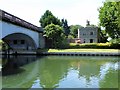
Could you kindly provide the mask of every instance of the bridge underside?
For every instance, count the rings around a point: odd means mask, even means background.
[[[35,43],[33,39],[27,35],[26,34],[18,33],[13,33],[15,34],[11,34],[3,38],[3,41],[7,43],[13,50],[35,50],[37,48]]]

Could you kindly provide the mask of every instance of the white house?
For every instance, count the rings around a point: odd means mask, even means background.
[[[79,29],[78,30],[78,39],[80,39],[80,43],[98,43],[99,41],[99,36],[98,27],[92,26],[88,25],[90,26],[83,27]]]

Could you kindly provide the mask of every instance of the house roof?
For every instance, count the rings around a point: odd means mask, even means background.
[[[95,26],[88,26],[80,28],[80,30],[95,30],[99,28]]]

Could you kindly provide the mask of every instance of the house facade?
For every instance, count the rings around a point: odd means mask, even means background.
[[[98,43],[99,41],[99,36],[98,27],[92,26],[85,26],[87,27],[83,27],[79,29],[78,30],[78,39],[80,39],[80,43]]]

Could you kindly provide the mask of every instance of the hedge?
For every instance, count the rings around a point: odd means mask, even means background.
[[[106,43],[88,43],[82,44],[70,43],[69,46],[69,48],[74,49],[87,48],[100,49],[120,49],[120,44]]]

